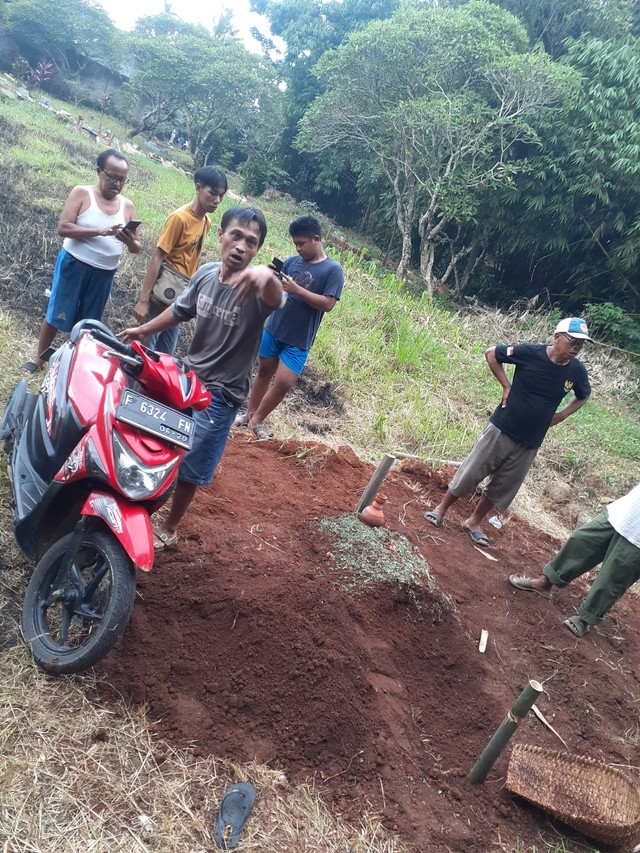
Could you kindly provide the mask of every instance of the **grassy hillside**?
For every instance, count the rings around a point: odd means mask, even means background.
[[[377,261],[364,261],[364,253],[330,251],[345,266],[346,290],[338,308],[325,318],[310,361],[310,376],[329,385],[328,407],[316,411],[316,431],[329,441],[347,441],[371,459],[386,451],[414,454],[428,460],[460,460],[501,396],[482,355],[487,346],[502,342],[548,340],[558,316],[515,311],[508,315],[485,311],[463,312],[456,307],[412,296],[406,286]],[[28,330],[35,333],[47,304],[44,290],[49,284],[59,242],[55,227],[63,200],[73,184],[93,181],[96,155],[102,147],[75,129],[75,109],[69,105],[51,102],[53,109],[67,109],[73,118],[60,117],[36,103],[0,100],[0,167],[4,176],[0,191],[4,222],[0,235],[0,299]],[[548,479],[560,477],[569,482],[576,497],[565,516],[568,525],[574,522],[582,506],[591,511],[602,497],[619,493],[640,477],[640,377],[633,364],[600,346],[585,347],[584,359],[594,382],[592,401],[566,423],[551,431],[518,508],[523,509],[541,494]],[[110,118],[84,114],[87,124],[114,130],[130,161],[130,181],[126,189],[143,221],[144,251],[137,257],[125,256],[105,320],[117,328],[134,322],[131,309],[157,235],[168,211],[192,198],[192,181],[186,173],[127,147],[126,129]],[[293,250],[286,231],[289,220],[305,210],[286,197],[269,191],[260,199],[246,199],[265,210],[270,232],[257,260],[267,262],[273,254],[284,257]],[[305,407],[298,393],[273,415],[278,434],[305,435],[299,411]],[[221,210],[238,203],[242,186],[231,175],[230,192]],[[330,222],[325,222],[327,242],[344,245],[345,235]],[[211,236],[204,258],[216,258],[216,240]],[[357,237],[349,236],[349,244],[358,244]]]

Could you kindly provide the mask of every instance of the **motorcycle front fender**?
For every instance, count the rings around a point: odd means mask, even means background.
[[[145,509],[106,492],[95,490],[87,497],[80,515],[97,517],[103,520],[119,541],[137,568],[147,572],[152,569],[154,558],[153,533],[149,516]]]

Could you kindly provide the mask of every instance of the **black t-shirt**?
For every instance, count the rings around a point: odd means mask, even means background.
[[[563,365],[556,364],[549,359],[546,345],[517,344],[513,345],[500,345],[495,348],[495,355],[498,362],[516,365],[512,386],[505,408],[498,406],[489,420],[509,437],[529,447],[538,448],[542,443],[554,414],[565,395],[572,391],[578,399],[584,399],[590,395],[590,386],[586,370],[582,362],[575,358]]]

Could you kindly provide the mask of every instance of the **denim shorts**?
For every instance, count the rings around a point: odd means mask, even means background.
[[[288,345],[271,335],[269,331],[264,328],[259,354],[263,358],[277,358],[290,370],[297,375],[301,374],[309,354],[309,350],[301,349],[297,347]]]
[[[116,269],[107,270],[96,268],[77,259],[65,250],[61,248],[56,262],[52,286],[52,291],[45,320],[60,331],[67,332],[71,330],[77,321],[88,318],[101,320],[105,306],[110,294]]]
[[[215,470],[222,457],[230,431],[240,404],[232,400],[220,389],[214,389],[211,402],[206,410],[194,412],[196,424],[193,446],[185,455],[180,466],[178,479],[196,485],[207,485],[212,482]]]
[[[145,340],[145,345],[151,349],[173,355],[177,346],[179,336],[180,326],[177,325],[163,331],[148,336]],[[149,304],[149,313],[146,321],[153,319],[163,312],[168,307],[151,297]]]

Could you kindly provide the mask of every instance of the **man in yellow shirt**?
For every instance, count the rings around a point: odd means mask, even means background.
[[[162,265],[169,266],[181,274],[190,278],[195,274],[212,223],[206,214],[215,212],[227,190],[226,176],[217,168],[206,166],[196,171],[194,178],[196,194],[192,202],[172,212],[166,219],[144,278],[139,298],[134,308],[134,315],[140,324],[157,316],[168,307],[153,298],[152,289],[159,275]],[[152,349],[173,354],[177,344],[179,327],[175,327],[149,337],[145,343]]]

